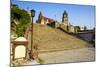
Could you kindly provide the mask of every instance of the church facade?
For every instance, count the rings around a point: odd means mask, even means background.
[[[75,26],[71,25],[68,20],[68,14],[65,10],[62,15],[62,20],[63,21],[59,22],[54,19],[53,19],[43,16],[41,12],[40,13],[38,17],[37,23],[44,25],[46,25],[50,26],[54,28],[60,28],[68,32],[72,32],[72,33],[76,32]]]

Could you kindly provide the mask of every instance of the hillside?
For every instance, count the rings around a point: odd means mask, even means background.
[[[39,48],[39,50],[44,50],[48,51],[51,50],[49,51],[54,50],[62,50],[67,49],[80,48],[87,47],[90,45],[88,43],[71,35],[67,34],[63,32],[58,29],[52,28],[48,26],[45,25],[35,24],[33,26],[33,45],[36,45],[37,44]]]

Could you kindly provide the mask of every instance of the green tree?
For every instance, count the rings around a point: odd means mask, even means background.
[[[40,23],[41,22],[42,12],[40,12],[38,17],[38,21],[36,22]]]
[[[80,32],[80,26],[75,26],[76,30],[76,32]]]
[[[31,18],[28,12],[22,9],[21,9],[16,5],[11,5],[11,24],[11,28],[15,28],[17,30],[15,32],[19,38],[19,36],[24,36],[26,29],[30,23],[31,22]],[[14,27],[14,23],[12,21],[17,21],[17,23]]]

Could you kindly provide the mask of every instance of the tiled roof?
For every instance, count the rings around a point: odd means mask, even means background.
[[[54,22],[56,20],[43,16],[41,17],[44,18],[46,21],[48,18],[48,22]]]

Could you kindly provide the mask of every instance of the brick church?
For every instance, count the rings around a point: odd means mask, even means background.
[[[54,19],[49,18],[44,16],[43,15],[40,11],[40,13],[38,17],[37,23],[39,23],[45,25],[52,26],[50,27],[58,28],[58,27],[63,29],[64,30],[68,32],[73,32],[74,34],[75,30],[75,27],[69,23],[68,18],[68,14],[65,10],[62,14],[62,22],[57,21]]]

